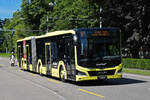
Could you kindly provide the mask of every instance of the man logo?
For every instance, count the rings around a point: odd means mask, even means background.
[[[104,75],[107,74],[107,71],[100,71],[96,74],[100,75]]]
[[[98,63],[100,64],[96,64],[96,66],[104,66],[108,64],[106,63]]]

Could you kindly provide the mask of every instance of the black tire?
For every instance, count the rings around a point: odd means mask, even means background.
[[[14,65],[14,63],[11,63],[11,67],[15,66]]]

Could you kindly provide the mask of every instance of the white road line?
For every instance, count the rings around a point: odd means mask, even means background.
[[[28,78],[18,76],[18,74],[10,72],[10,74],[14,75],[32,84],[40,88],[42,88],[51,92],[50,95],[51,93],[55,95],[61,99],[63,100],[67,100],[67,99],[58,93],[48,88],[47,87],[32,81],[33,80],[27,79]],[[3,70],[7,72],[9,71]]]
[[[23,79],[38,87],[41,88],[45,89],[49,91],[63,100],[68,100],[56,92],[44,86],[40,85],[37,83],[31,81],[27,79]]]

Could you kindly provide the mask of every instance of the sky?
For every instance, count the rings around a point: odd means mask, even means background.
[[[21,6],[20,8],[22,0],[0,0],[0,19],[11,18],[13,17],[13,12],[14,12],[21,9]]]

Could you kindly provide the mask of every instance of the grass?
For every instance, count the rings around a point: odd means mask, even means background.
[[[0,53],[0,57],[9,57],[11,54],[12,53]]]
[[[123,58],[122,60],[123,66],[124,68],[128,68],[139,69],[146,70],[150,70],[150,59],[142,59],[128,58]]]
[[[123,72],[128,73],[141,75],[150,76],[150,70],[146,70],[134,69],[125,68],[124,67]]]

